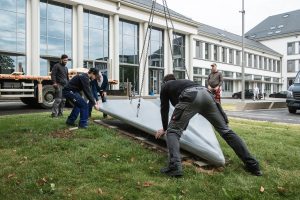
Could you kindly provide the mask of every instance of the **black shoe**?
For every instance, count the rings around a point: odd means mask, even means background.
[[[183,173],[181,165],[170,165],[167,167],[165,167],[160,170],[160,172],[169,176],[174,177],[179,177],[183,176]]]
[[[78,126],[79,129],[87,129],[89,127],[87,126]]]
[[[59,116],[53,113],[51,115],[52,118],[57,118]]]
[[[57,117],[63,117],[63,114],[62,113],[58,113]]]
[[[71,126],[77,126],[74,122],[72,123],[68,121],[66,121],[66,125]]]
[[[262,176],[263,174],[258,165],[257,163],[256,165],[250,166],[245,166],[245,170],[251,173],[252,175],[257,176]]]

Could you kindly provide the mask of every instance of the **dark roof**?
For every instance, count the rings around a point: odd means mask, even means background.
[[[257,25],[245,34],[249,39],[260,40],[272,38],[282,37],[285,35],[300,32],[300,10],[296,10],[289,12],[280,14],[272,16],[270,16]]]
[[[150,9],[152,8],[152,0],[123,0],[121,1],[126,2],[134,4],[145,8]],[[179,18],[183,20],[191,21],[192,22],[196,22],[192,20],[192,19],[178,13],[170,9],[169,8],[170,14],[171,16]],[[164,13],[164,9],[163,5],[160,4],[156,2],[155,9],[157,11]]]
[[[236,43],[239,45],[243,44],[242,43],[242,37],[239,35],[222,30],[205,24],[201,24],[198,28],[198,34],[200,34],[207,35],[220,40],[230,42]],[[258,49],[262,51],[268,52],[274,54],[278,56],[282,56],[279,53],[264,45],[259,42],[245,38],[244,39],[244,43],[246,48],[254,49]]]

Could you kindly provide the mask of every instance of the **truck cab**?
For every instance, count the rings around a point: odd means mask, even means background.
[[[295,79],[293,83],[289,88],[287,93],[287,97],[286,101],[288,109],[290,113],[296,113],[298,109],[299,111],[300,109],[300,70],[297,74]]]

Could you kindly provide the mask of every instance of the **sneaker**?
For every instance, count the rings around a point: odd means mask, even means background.
[[[181,165],[170,165],[167,167],[165,167],[160,170],[160,172],[169,176],[174,177],[179,177],[183,176],[183,173]]]
[[[256,165],[250,166],[245,166],[245,170],[251,173],[252,175],[257,176],[262,176],[263,174],[258,165],[257,163]]]

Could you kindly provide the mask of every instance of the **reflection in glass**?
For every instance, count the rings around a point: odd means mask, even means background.
[[[108,60],[108,47],[109,49],[108,40],[108,35],[109,35],[108,31],[108,17],[104,15],[87,10],[84,10],[84,58],[87,60],[101,60],[105,61]]]
[[[60,57],[61,54],[67,54],[70,58],[72,54],[72,8],[71,6],[56,2],[44,0],[40,1],[40,29],[41,39],[40,52],[42,56],[49,55],[52,57]]]
[[[138,64],[139,60],[138,59],[138,25],[134,23],[132,23],[125,21],[120,20],[119,29],[120,27],[119,34],[120,38],[119,43],[120,45],[119,49],[120,55],[120,61],[121,63]]]
[[[22,72],[26,73],[26,60],[25,56],[16,56],[6,55],[0,54],[0,74],[10,74],[14,72]]]
[[[139,88],[139,80],[138,75],[139,77],[139,72],[138,67],[130,66],[128,66],[120,65],[119,79],[120,85],[120,89],[125,89],[127,85],[127,81],[130,82],[132,87],[130,89],[136,94],[138,94]]]
[[[6,51],[16,51],[16,32],[2,31],[0,31],[0,49],[2,49]]]
[[[164,55],[163,44],[163,31],[159,29],[152,29],[150,43],[150,54],[148,60],[149,58],[149,66],[158,67],[163,67],[163,59]]]
[[[174,63],[173,67],[175,68],[179,68],[184,69],[185,67],[185,36],[177,33],[174,33],[173,46],[173,60],[174,58],[173,65]],[[178,73],[178,76],[182,77],[182,73]]]
[[[1,0],[1,10],[4,10],[16,12],[16,5],[17,7],[16,3],[16,0]]]

